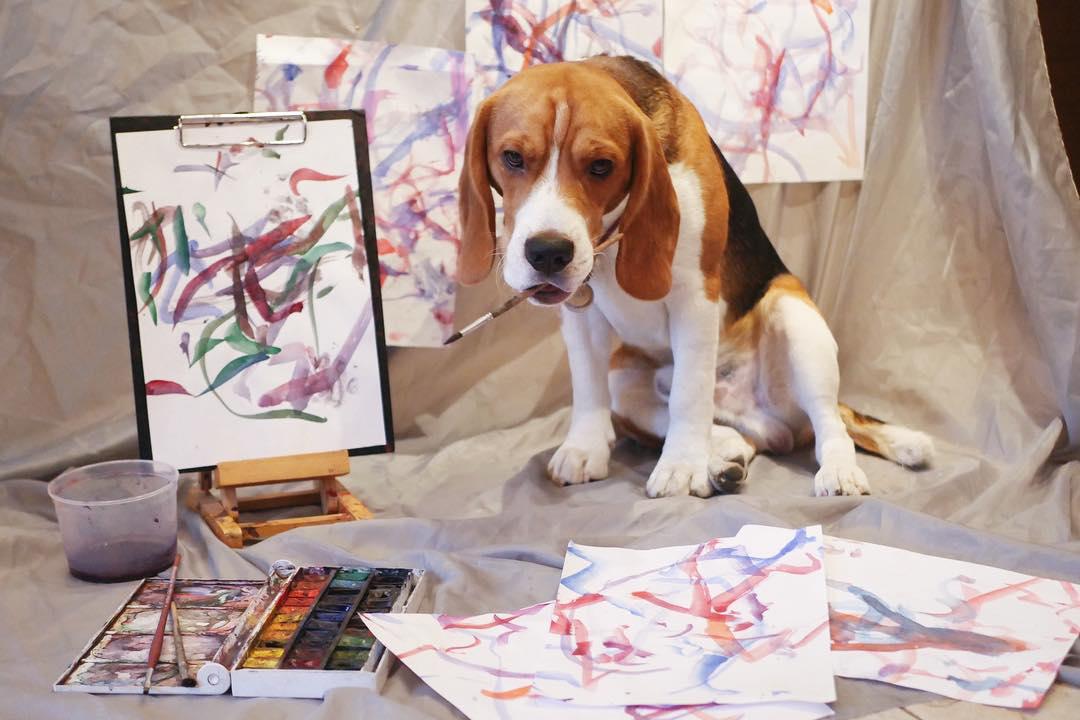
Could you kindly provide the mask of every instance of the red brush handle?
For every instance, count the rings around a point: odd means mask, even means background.
[[[169,583],[156,630],[149,652],[148,665],[148,673],[152,675],[160,656],[163,643],[165,626],[168,619],[174,593],[177,574],[181,558],[178,551],[171,571]]]

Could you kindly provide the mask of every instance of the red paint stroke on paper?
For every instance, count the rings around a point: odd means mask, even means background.
[[[328,175],[309,168],[300,168],[292,173],[289,180],[289,184],[292,194],[299,196],[298,183],[306,181],[330,181],[339,179],[346,176],[342,175]]]
[[[197,275],[186,285],[177,302],[174,312],[174,328],[178,321],[182,320],[184,312],[199,289],[213,278],[222,270],[246,261],[254,262],[265,252],[283,240],[291,236],[305,223],[311,218],[309,214],[282,223],[247,245],[242,252],[219,260],[209,266]]]
[[[265,291],[260,284],[254,265],[249,263],[244,279],[244,288],[261,316],[268,323],[278,322],[284,318],[303,309],[303,302],[296,302],[275,311],[271,308],[267,300]]]
[[[347,45],[327,67],[324,73],[324,81],[326,86],[331,89],[338,88],[345,73],[348,67],[347,57],[352,47]]]
[[[191,393],[186,390],[183,386],[176,382],[164,380],[152,380],[145,383],[145,391],[147,396],[176,395],[184,395],[191,396]]]

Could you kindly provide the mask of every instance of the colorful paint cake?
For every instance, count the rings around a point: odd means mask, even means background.
[[[308,567],[300,569],[282,593],[274,612],[266,620],[240,666],[245,669],[326,670],[361,670],[368,664],[376,640],[360,618],[359,613],[389,612],[400,597],[412,572],[407,569],[387,569]]]

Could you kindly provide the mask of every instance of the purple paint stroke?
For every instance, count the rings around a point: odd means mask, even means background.
[[[287,401],[293,403],[295,409],[303,409],[315,394],[328,392],[342,376],[359,344],[371,323],[373,316],[372,304],[368,302],[360,313],[352,329],[344,340],[338,353],[330,366],[309,375],[291,380],[262,395],[258,403],[260,407],[272,407]]]
[[[215,256],[231,249],[231,244],[229,239],[213,244],[204,248],[192,249],[190,253],[192,257],[206,258]],[[262,234],[266,225],[270,222],[271,214],[268,213],[252,223],[242,230],[241,234],[245,237],[256,237]]]
[[[232,167],[238,163],[231,158],[230,154],[225,154],[219,151],[216,158],[216,165],[204,164],[183,164],[175,166],[173,170],[174,173],[188,172],[208,172],[213,174],[214,178],[214,189],[217,190],[223,177],[229,177],[229,179],[235,179],[226,172]]]

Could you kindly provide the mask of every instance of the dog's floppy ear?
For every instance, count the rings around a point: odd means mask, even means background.
[[[621,287],[630,295],[641,300],[657,300],[668,294],[672,283],[671,268],[679,230],[680,217],[677,198],[668,170],[662,147],[656,132],[648,118],[635,109],[631,130],[632,154],[632,168],[627,205],[620,223],[621,238],[616,258],[616,277]]]
[[[489,274],[493,264],[495,249],[495,211],[487,159],[487,140],[488,126],[492,106],[489,99],[478,107],[469,132],[464,155],[464,162],[459,180],[459,211],[461,223],[461,248],[458,278],[460,282],[467,285],[479,283]]]

